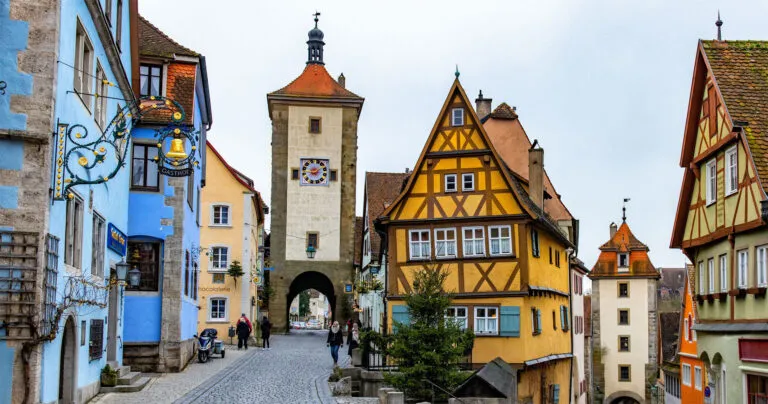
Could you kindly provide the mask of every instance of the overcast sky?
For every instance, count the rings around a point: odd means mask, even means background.
[[[768,39],[768,1],[671,1],[667,0],[603,1],[400,1],[272,1],[140,0],[140,13],[178,42],[207,56],[214,122],[209,138],[231,165],[253,178],[266,201],[270,203],[271,165],[271,125],[267,111],[266,94],[282,87],[299,75],[305,66],[307,32],[313,27],[312,14],[316,9],[322,13],[319,26],[325,33],[325,65],[332,77],[345,74],[348,89],[366,98],[359,125],[358,183],[357,210],[361,212],[364,171],[400,171],[413,167],[454,78],[455,64],[459,65],[461,83],[473,101],[479,89],[497,105],[504,101],[516,107],[527,134],[545,147],[545,167],[564,203],[581,223],[579,257],[591,268],[608,236],[609,223],[621,221],[621,198],[629,197],[628,221],[635,235],[651,248],[650,257],[656,266],[682,266],[686,260],[679,251],[668,249],[683,171],[679,159],[697,39],[714,39],[717,9],[722,12],[724,39]]]

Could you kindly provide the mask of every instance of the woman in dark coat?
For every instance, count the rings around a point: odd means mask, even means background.
[[[349,332],[347,339],[348,351],[348,355],[351,356],[353,349],[358,348],[360,339],[358,323],[353,323],[352,328]]]
[[[339,348],[343,343],[343,334],[338,322],[339,321],[334,321],[327,338],[327,344],[331,349],[331,355],[334,362],[334,366],[337,366],[338,358],[338,354]]]
[[[248,349],[247,342],[251,332],[252,328],[247,318],[243,312],[241,317],[238,321],[236,328],[236,333],[238,337],[238,350],[242,348]]]
[[[269,344],[269,339],[272,326],[267,317],[265,316],[260,326],[262,335],[263,349],[270,349]]]

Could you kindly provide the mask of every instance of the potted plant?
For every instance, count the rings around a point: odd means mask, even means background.
[[[104,387],[113,387],[117,384],[118,372],[117,370],[112,368],[108,363],[102,370],[101,375],[101,385]]]

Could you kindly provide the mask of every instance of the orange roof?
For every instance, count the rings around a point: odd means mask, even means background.
[[[323,65],[309,62],[306,66],[302,74],[285,87],[269,94],[272,95],[282,95],[312,97],[347,98],[361,99],[363,98],[347,90],[331,77]]]
[[[651,262],[648,254],[649,248],[635,237],[626,222],[623,222],[611,239],[600,247],[601,252],[597,261],[591,271],[589,277],[593,279],[603,277],[645,277],[660,278],[660,275]],[[628,271],[618,271],[618,253],[629,253]]]

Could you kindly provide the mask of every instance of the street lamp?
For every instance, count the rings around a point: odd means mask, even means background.
[[[125,260],[124,256],[122,260],[122,261],[116,264],[115,265],[117,277],[117,279],[119,283],[124,285],[126,280],[126,276],[129,270],[130,266]]]
[[[140,270],[135,266],[128,272],[129,285],[134,288],[139,286],[140,282],[141,274]]]
[[[312,259],[315,257],[316,250],[314,246],[310,245],[311,246],[308,246],[306,250],[307,256],[307,258]]]

